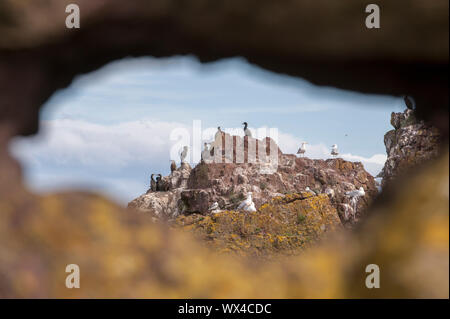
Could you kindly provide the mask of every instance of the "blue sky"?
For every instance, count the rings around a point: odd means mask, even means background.
[[[202,128],[241,128],[242,121],[247,121],[252,128],[269,127],[280,131],[279,144],[285,153],[295,152],[302,140],[309,142],[308,156],[314,158],[327,158],[330,146],[337,143],[343,158],[362,161],[368,171],[375,175],[381,168],[386,155],[382,137],[390,128],[390,112],[404,110],[403,101],[397,97],[361,94],[328,87],[317,87],[304,80],[267,72],[249,64],[242,58],[230,59],[204,65],[191,57],[176,57],[164,59],[156,59],[148,57],[116,61],[95,72],[77,77],[69,88],[56,92],[41,111],[41,132],[36,137],[15,139],[11,145],[12,154],[23,164],[26,181],[31,189],[38,192],[82,188],[98,191],[113,197],[123,204],[147,190],[149,173],[167,173],[169,168],[170,132],[179,127],[190,129],[194,120],[201,120]]]

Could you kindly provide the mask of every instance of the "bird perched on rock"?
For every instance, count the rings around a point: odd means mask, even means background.
[[[216,133],[215,132],[214,140],[211,144],[210,152],[213,154],[215,148],[217,147],[218,149],[222,148],[223,134],[225,133],[222,131],[220,126],[218,126],[217,129],[218,129]]]
[[[415,100],[410,96],[404,95],[406,96],[403,96],[404,101],[406,106],[407,106],[407,108],[411,110],[415,110],[416,106]]]
[[[214,141],[215,139],[215,141],[218,140],[222,135],[223,131],[222,131],[220,126],[219,125],[217,129],[219,130],[215,133]]]
[[[220,212],[220,208],[218,202],[214,202],[209,208],[208,211],[212,213],[216,213]]]
[[[214,202],[209,208],[208,210],[210,210],[208,211],[214,210],[218,208],[219,208],[219,206],[218,202]]]
[[[180,157],[181,163],[185,163],[185,160],[187,156],[188,150],[188,146],[184,146],[182,152],[180,153]]]
[[[300,147],[297,152],[297,154],[301,155],[302,157],[305,153],[306,151],[306,144],[309,144],[306,142],[302,142],[301,146]]]
[[[245,210],[251,212],[255,212],[257,211],[255,207],[255,203],[254,205],[253,201],[250,205],[245,208]]]
[[[365,194],[364,188],[362,187],[361,187],[357,190],[349,191],[344,194],[349,197],[350,197],[350,201],[353,206],[353,216],[355,216],[357,208],[357,203],[360,197],[364,196]]]
[[[350,216],[351,215],[352,215],[354,219],[355,215],[355,213],[353,207],[346,203],[341,203],[340,206],[344,212],[344,216],[343,216],[345,221],[348,221]]]
[[[244,132],[245,136],[252,137],[252,135],[250,129],[248,127],[248,123],[246,122],[241,123],[244,125]]]
[[[154,175],[156,174],[151,174],[150,187],[151,191],[155,192],[157,189],[157,183],[155,179],[154,180]]]
[[[325,194],[327,194],[330,198],[331,196],[331,198],[335,196],[335,192],[331,187],[330,189],[329,187],[325,189]]]
[[[172,174],[175,170],[176,172],[177,167],[175,161],[173,160],[171,160],[171,164],[170,166],[171,172]]]
[[[345,193],[346,196],[354,198],[352,197],[360,197],[365,195],[365,192],[363,187],[361,187],[357,190],[349,191]]]
[[[256,209],[252,199],[252,192],[248,192],[247,194],[247,198],[245,200],[241,202],[237,208],[237,210],[254,211],[256,211]]]
[[[305,192],[307,192],[314,196],[317,195],[316,192],[315,192],[308,187],[306,187],[305,190]]]
[[[205,142],[204,144],[204,148],[201,154],[201,160],[203,161],[207,161],[209,160],[211,155],[210,152],[211,151],[210,148],[210,144]]]
[[[333,144],[332,146],[331,153],[332,156],[336,157],[339,153],[337,144]]]
[[[163,191],[162,182],[162,175],[160,174],[158,174],[156,178],[156,191]]]

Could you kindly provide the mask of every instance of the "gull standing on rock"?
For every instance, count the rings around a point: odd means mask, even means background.
[[[244,125],[244,132],[245,136],[252,137],[252,135],[250,129],[248,127],[248,123],[246,122],[241,123]]]
[[[357,190],[349,191],[344,194],[349,197],[350,197],[350,201],[353,206],[353,217],[356,213],[357,203],[360,197],[364,196],[365,194],[364,188],[362,187],[361,187]]]
[[[257,211],[255,207],[255,205],[253,202],[248,206],[247,206],[245,210],[251,212],[255,212]]]
[[[219,139],[220,136],[221,138],[221,136],[223,132],[224,131],[222,131],[220,126],[219,125],[217,129],[219,130],[215,133],[214,141],[215,139],[215,141]]]
[[[247,194],[247,198],[243,201],[241,202],[237,208],[237,210],[239,210],[252,211],[252,212],[256,211],[256,209],[252,199],[252,192],[248,192]]]
[[[217,131],[214,136],[214,140],[211,144],[210,151],[212,153],[214,153],[214,150],[216,147],[220,149],[222,146],[222,140],[223,136],[221,135],[225,132],[222,131],[220,126],[218,126],[217,129]]]
[[[204,149],[201,154],[201,160],[204,161],[209,160],[210,156],[210,144],[205,142],[204,145]]]
[[[171,164],[170,166],[171,172],[172,174],[175,170],[176,172],[177,167],[175,161],[173,160],[171,160]]]
[[[339,155],[338,147],[337,144],[333,144],[332,147],[331,151],[331,155],[335,157],[338,155]]]
[[[318,195],[308,187],[306,187],[305,190],[305,192],[307,192],[313,195],[313,196]]]
[[[180,157],[181,163],[185,163],[185,160],[187,156],[188,150],[188,146],[184,146],[182,152],[180,153]]]
[[[309,144],[306,142],[302,142],[302,143],[300,147],[297,152],[297,154],[302,155],[300,156],[304,156],[304,155],[306,151],[306,144]]]
[[[335,193],[333,189],[328,187],[328,188],[325,189],[325,195],[326,193],[329,197],[333,198],[335,195]]]
[[[214,202],[209,208],[208,211],[212,213],[216,213],[220,211],[220,208],[218,202]]]
[[[150,187],[151,191],[155,192],[157,190],[157,186],[156,181],[154,178],[155,174],[151,174],[150,185]]]
[[[361,187],[357,190],[349,191],[345,193],[346,196],[354,198],[352,197],[360,197],[365,195],[365,192],[363,187]]]

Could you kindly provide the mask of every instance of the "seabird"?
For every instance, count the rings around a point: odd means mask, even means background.
[[[351,197],[360,197],[365,195],[365,192],[363,187],[361,187],[357,190],[349,191],[345,193],[346,196]]]
[[[244,125],[244,129],[243,127],[245,135],[245,136],[252,137],[252,135],[250,129],[248,129],[248,123],[246,122],[241,123]]]
[[[345,193],[346,196],[350,197],[350,201],[353,206],[353,217],[356,213],[357,203],[360,197],[364,196],[365,194],[364,188],[362,187],[361,187],[357,190],[350,191]]]
[[[306,142],[302,142],[301,146],[300,147],[297,152],[298,155],[299,153],[302,157],[305,153],[306,151],[306,144],[309,144]]]
[[[214,202],[209,208],[208,210],[210,210],[208,211],[214,210],[218,208],[219,208],[219,206],[218,202]]]
[[[162,176],[161,174],[157,174],[156,181],[156,191],[160,191],[164,190],[162,189],[162,185],[161,180],[162,182]]]
[[[212,213],[216,213],[220,212],[220,208],[218,202],[214,202],[209,208],[208,211]]]
[[[333,189],[328,187],[328,188],[325,189],[325,194],[326,194],[331,197],[334,197],[335,193]]]
[[[414,101],[413,97],[405,95],[406,96],[403,96],[404,101],[408,109],[413,110],[415,110],[416,106],[415,99]]]
[[[221,135],[225,132],[222,131],[220,126],[218,126],[217,129],[218,129],[216,133],[215,132],[214,141],[210,144],[212,144],[210,150],[211,156],[215,155],[214,154],[214,149],[216,146],[220,148],[222,147],[222,140],[223,136]]]
[[[211,155],[210,154],[210,144],[205,142],[204,145],[204,149],[201,154],[201,160],[204,161],[209,159]]]
[[[157,183],[154,178],[154,175],[156,174],[151,174],[150,189],[155,192],[157,189]]]
[[[306,187],[305,190],[305,192],[307,192],[315,196],[316,195],[318,195],[308,187]]]
[[[332,147],[331,151],[331,155],[335,157],[339,154],[338,149],[338,148],[337,144],[333,144]]]
[[[257,211],[255,207],[255,205],[253,202],[248,206],[243,210],[245,210],[251,212],[255,212]]]
[[[245,200],[241,202],[237,208],[237,210],[254,211],[256,211],[256,209],[252,199],[252,192],[248,192],[247,194],[247,198]]]
[[[182,151],[180,155],[181,163],[185,163],[185,160],[187,156],[188,150],[188,146],[184,146]]]
[[[171,166],[170,164],[171,173],[173,173],[177,168],[176,164],[174,160],[171,160]]]
[[[220,126],[219,125],[217,129],[219,130],[215,133],[215,137],[214,139],[215,141],[219,139],[220,136],[221,138],[222,133],[223,133]]]

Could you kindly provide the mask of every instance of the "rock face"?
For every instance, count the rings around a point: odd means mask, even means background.
[[[273,198],[288,194],[300,193],[308,187],[317,194],[327,194],[331,204],[337,211],[343,223],[354,223],[361,215],[372,199],[378,192],[376,188],[374,178],[364,170],[363,164],[350,162],[340,159],[314,160],[306,158],[298,158],[294,155],[283,154],[275,144],[275,154],[278,154],[276,164],[272,160],[238,163],[234,159],[228,163],[210,163],[202,162],[192,169],[179,169],[162,179],[171,185],[168,192],[148,192],[129,203],[129,207],[152,213],[156,217],[174,220],[178,215],[197,214],[205,215],[209,214],[208,209],[214,202],[218,202],[220,210],[235,210],[249,191],[253,193],[253,200],[257,209]],[[363,187],[367,194],[355,203],[350,204],[350,198],[344,193]],[[234,135],[233,139],[238,141],[233,145],[247,143],[244,139]]]
[[[388,157],[384,167],[379,176],[383,178],[382,185],[384,186],[395,177],[403,173],[408,169],[438,155],[439,141],[439,134],[438,130],[422,121],[418,121],[415,116],[413,110],[408,109],[401,113],[392,112],[391,117],[391,123],[394,129],[385,133],[384,140]]]

